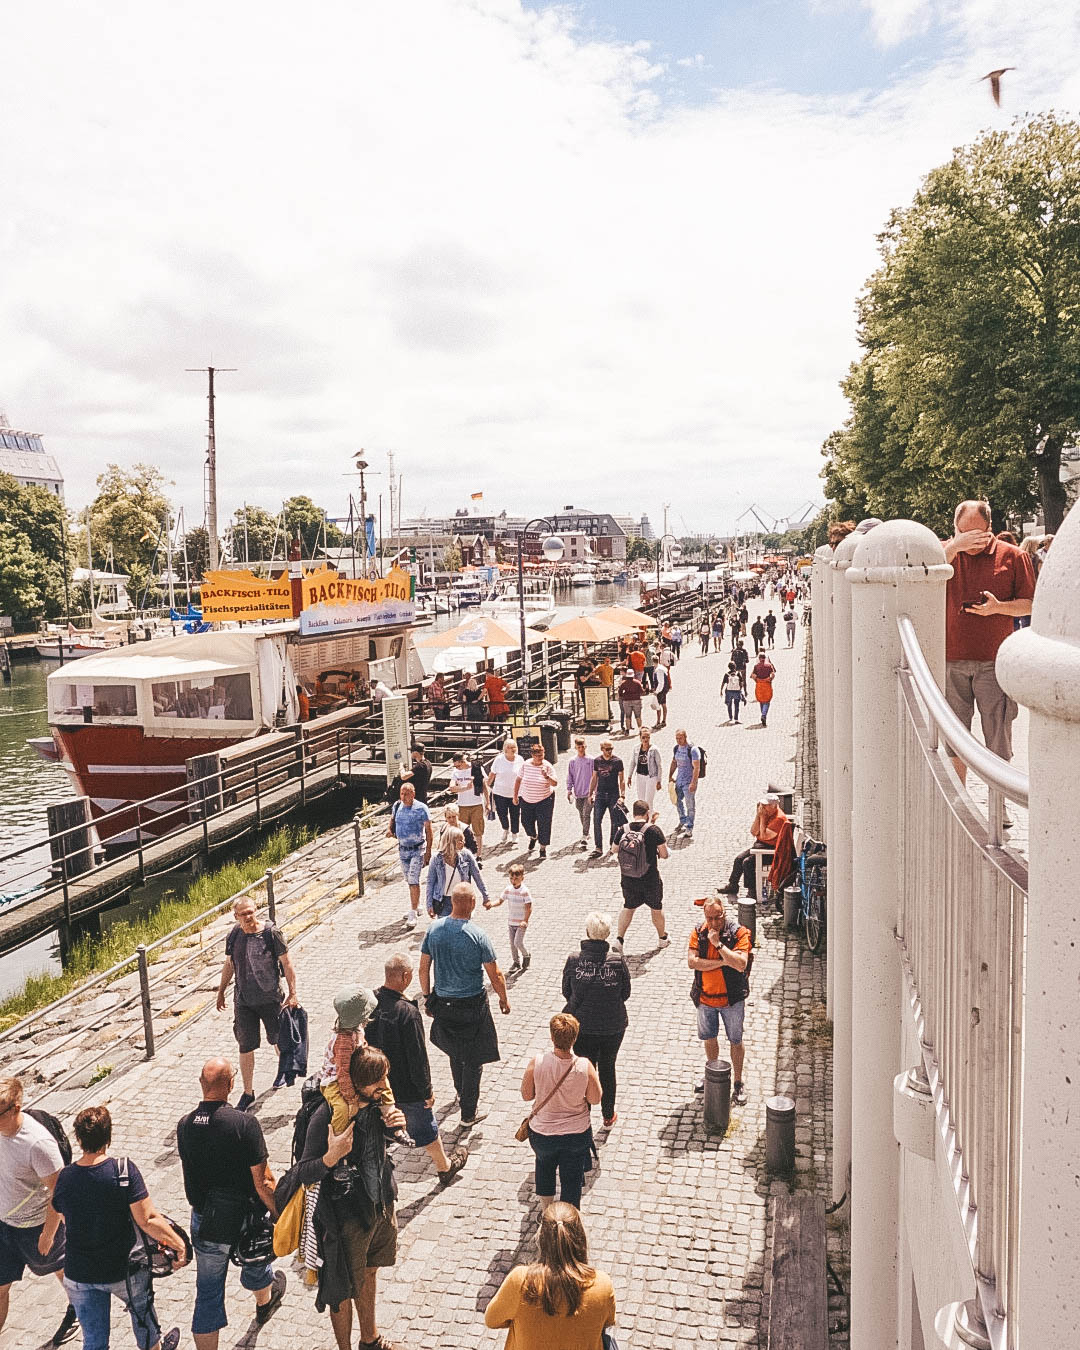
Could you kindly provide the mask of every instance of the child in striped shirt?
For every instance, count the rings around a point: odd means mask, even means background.
[[[527,970],[532,958],[525,945],[525,931],[531,918],[532,906],[532,896],[524,881],[524,867],[520,864],[513,864],[509,870],[510,884],[504,888],[498,899],[486,905],[490,908],[506,903],[508,907],[508,927],[512,960],[510,970]]]

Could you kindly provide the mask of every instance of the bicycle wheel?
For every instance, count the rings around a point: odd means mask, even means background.
[[[805,922],[806,938],[809,949],[815,953],[820,950],[824,942],[826,925],[825,892],[819,874],[815,871],[811,880]]]

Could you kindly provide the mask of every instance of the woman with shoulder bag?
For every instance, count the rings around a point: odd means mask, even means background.
[[[491,1328],[510,1328],[505,1345],[508,1350],[596,1350],[616,1345],[608,1329],[614,1324],[616,1312],[614,1292],[610,1276],[588,1264],[587,1239],[579,1212],[566,1202],[548,1204],[542,1215],[538,1236],[538,1262],[511,1270],[485,1310],[485,1324]]]
[[[581,942],[579,951],[568,956],[563,971],[562,990],[567,1003],[565,1009],[578,1019],[580,1027],[575,1049],[588,1058],[596,1068],[602,1091],[601,1103],[604,1128],[610,1128],[616,1123],[616,1061],[628,1022],[625,1004],[631,993],[631,981],[627,965],[620,955],[613,955],[608,942],[611,926],[610,915],[594,911],[585,919],[586,939]]]
[[[450,897],[455,886],[462,881],[472,881],[487,908],[488,894],[474,855],[465,845],[464,833],[459,829],[445,829],[440,840],[440,847],[429,867],[427,885],[427,909],[431,918],[441,918],[450,914],[452,907]]]
[[[521,1083],[522,1099],[536,1103],[528,1119],[528,1138],[535,1154],[535,1189],[541,1207],[553,1203],[558,1173],[561,1199],[577,1207],[580,1203],[585,1172],[590,1169],[593,1144],[589,1108],[601,1101],[601,1089],[595,1066],[587,1059],[574,1055],[573,1048],[580,1030],[576,1016],[558,1012],[549,1023],[553,1049],[539,1053],[528,1065]]]

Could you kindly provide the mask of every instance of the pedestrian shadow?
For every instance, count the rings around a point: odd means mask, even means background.
[[[408,929],[403,919],[398,919],[378,929],[368,929],[358,932],[357,937],[358,944],[362,947],[388,942],[396,938],[410,936],[416,931]]]
[[[415,1219],[442,1193],[453,1188],[453,1180],[448,1187],[441,1186],[436,1174],[431,1172],[431,1188],[408,1204],[395,1209],[395,1217],[399,1232],[405,1228]],[[408,1181],[421,1179],[419,1171],[415,1177],[408,1174],[405,1168],[400,1168],[402,1179]],[[420,1149],[413,1152],[423,1154],[425,1162],[429,1161],[425,1150]]]
[[[478,1290],[474,1306],[482,1313],[508,1273],[516,1266],[534,1259],[537,1253],[536,1239],[539,1220],[538,1208],[536,1204],[533,1180],[531,1176],[524,1179],[518,1189],[517,1198],[522,1210],[519,1225],[518,1241],[514,1247],[498,1249],[492,1256],[487,1266],[487,1277]]]
[[[632,955],[624,955],[624,961],[632,978],[635,978],[645,973],[650,963],[666,949],[657,947],[648,952]]]

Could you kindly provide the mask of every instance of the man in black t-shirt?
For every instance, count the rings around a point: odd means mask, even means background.
[[[280,975],[285,976],[289,990],[283,1005],[297,1007],[296,974],[283,934],[274,924],[259,922],[254,900],[244,895],[233,906],[236,923],[226,937],[226,955],[217,996],[217,1011],[225,1010],[227,989],[235,974],[234,1031],[238,1045],[240,1068],[244,1090],[237,1104],[239,1111],[247,1110],[255,1101],[253,1087],[254,1053],[261,1043],[260,1024],[265,1029],[269,1045],[276,1049],[283,1003]]]
[[[594,847],[591,857],[597,858],[603,855],[603,820],[605,812],[609,813],[610,844],[614,842],[616,824],[615,809],[625,793],[625,774],[623,762],[613,754],[613,742],[606,740],[601,743],[601,755],[593,760],[593,770],[590,788],[590,796],[593,803]]]
[[[618,923],[618,934],[612,943],[613,951],[621,955],[623,950],[623,940],[637,909],[644,904],[649,908],[653,924],[657,932],[660,948],[670,945],[662,909],[663,885],[658,864],[659,859],[669,857],[664,833],[657,824],[658,813],[650,813],[649,804],[642,799],[633,803],[633,818],[616,830],[612,848],[620,860],[623,906]],[[641,836],[645,852],[646,869],[640,877],[628,873],[624,864],[620,844],[627,831]]]
[[[425,759],[425,747],[418,743],[413,745],[411,752],[411,768],[400,776],[399,789],[402,782],[408,782],[412,784],[415,794],[415,800],[426,804],[433,770],[431,764]]]
[[[276,1216],[274,1201],[275,1180],[267,1163],[267,1149],[258,1119],[228,1105],[234,1079],[233,1067],[224,1059],[214,1057],[205,1063],[200,1074],[201,1102],[177,1123],[177,1140],[187,1198],[191,1206],[191,1233],[196,1259],[196,1297],[191,1327],[197,1350],[217,1350],[220,1330],[227,1325],[225,1287],[230,1252],[248,1211],[266,1209]],[[255,1295],[257,1324],[264,1325],[282,1300],[286,1282],[284,1272],[274,1273],[272,1261],[241,1268],[241,1285]]]

